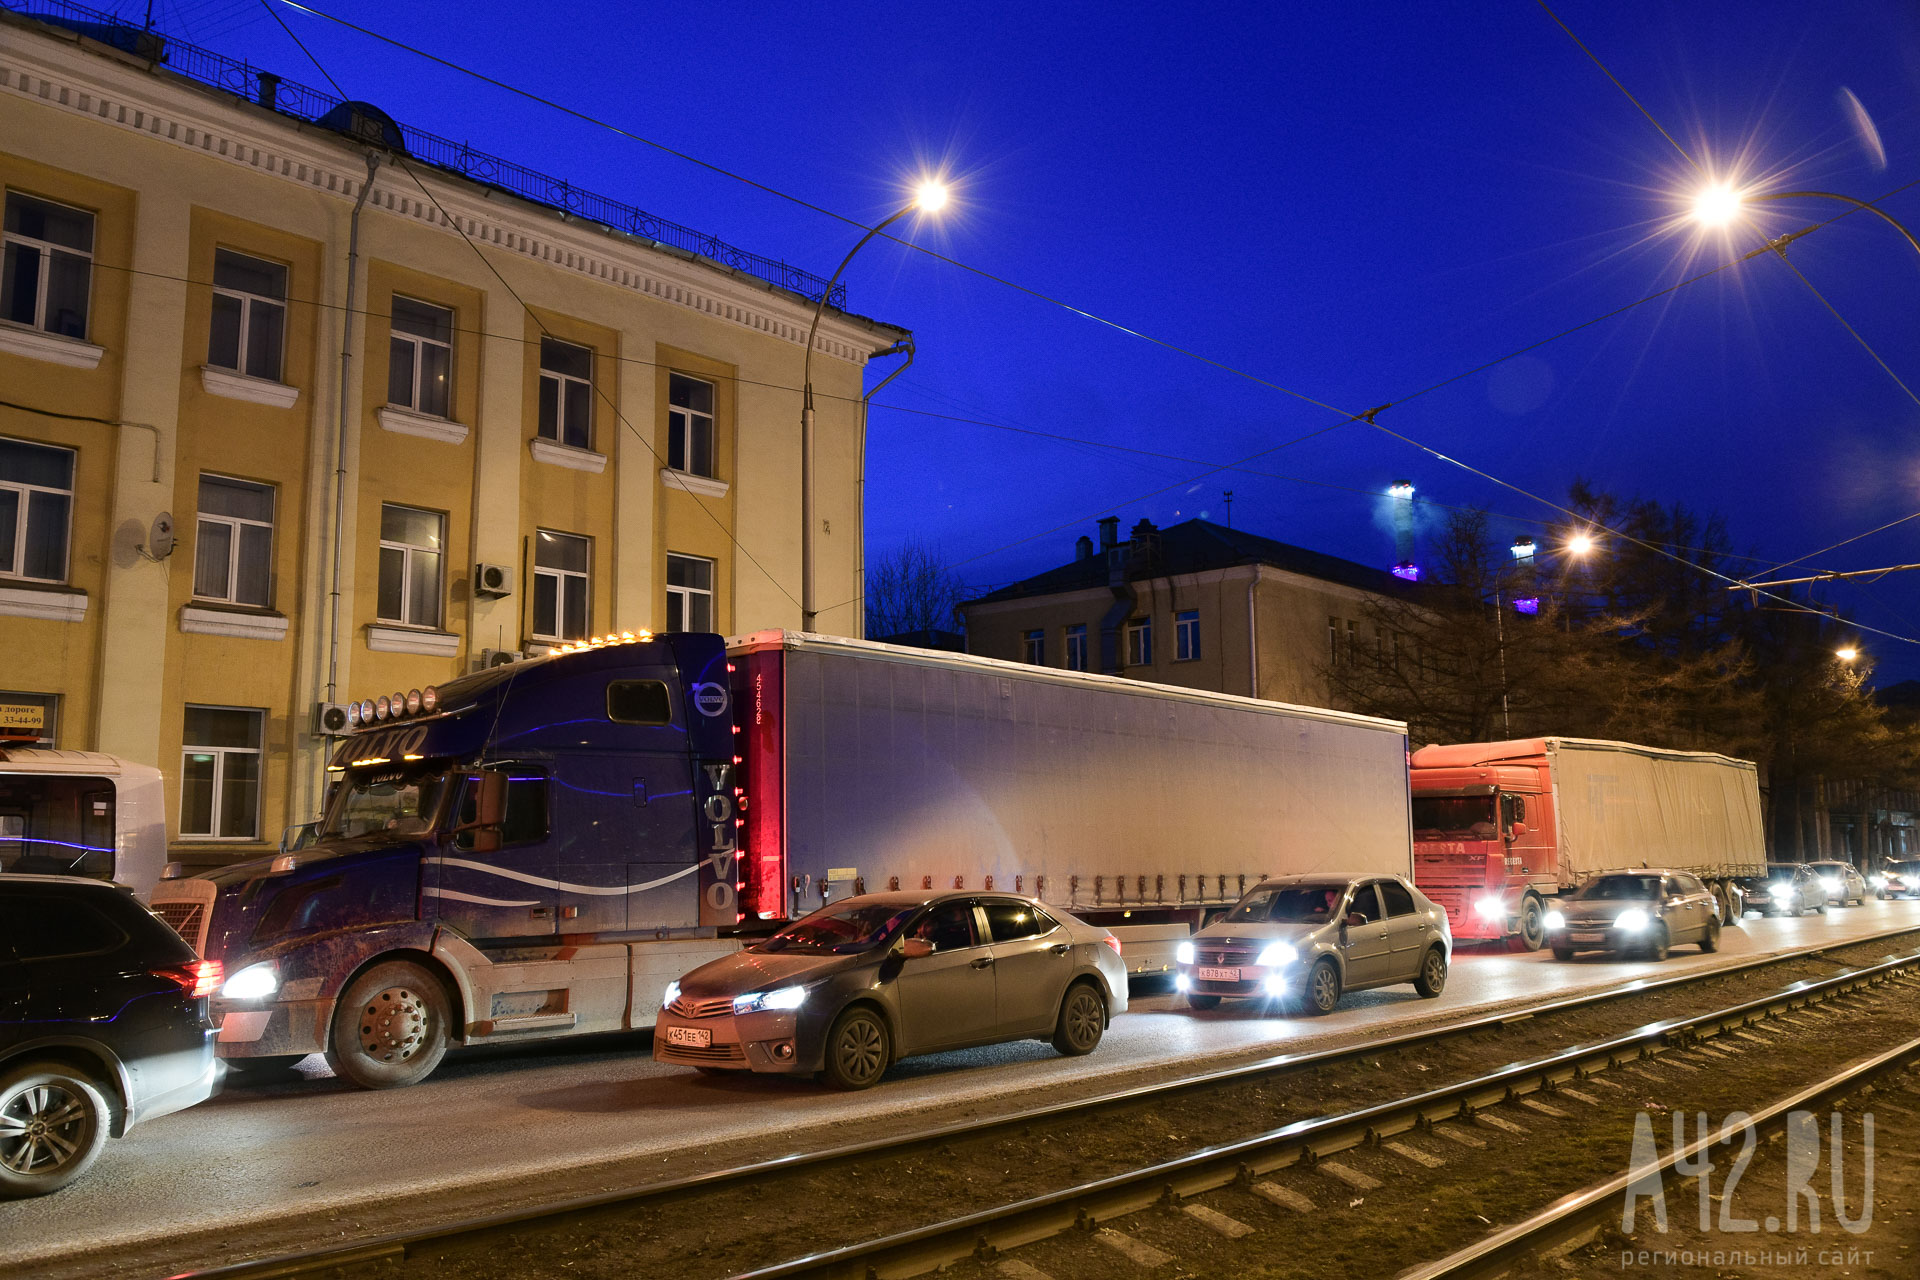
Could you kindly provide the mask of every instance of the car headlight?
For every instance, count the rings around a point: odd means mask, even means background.
[[[1194,944],[1190,941],[1183,941],[1176,946],[1176,962],[1180,964],[1191,964],[1195,962],[1196,952]]]
[[[1783,900],[1791,898],[1795,891],[1793,885],[1784,883],[1772,886],[1770,891],[1772,897]]]
[[[1882,875],[1876,875],[1869,877],[1868,883],[1875,888],[1880,888],[1885,887],[1888,881],[1886,876]]]
[[[1556,909],[1548,911],[1544,917],[1545,927],[1550,930],[1564,929],[1567,922],[1564,913]]]
[[[270,996],[278,990],[279,983],[276,968],[272,962],[261,962],[239,970],[224,982],[220,990],[221,997],[228,999],[256,999]]]
[[[738,996],[733,999],[733,1012],[737,1015],[761,1010],[788,1011],[800,1008],[807,996],[807,988],[796,985],[771,991]]]
[[[1834,877],[1821,877],[1820,884],[1827,892],[1832,893],[1840,891],[1841,887],[1841,883],[1839,879]]]
[[[1268,945],[1260,952],[1256,960],[1256,965],[1264,967],[1282,966],[1292,963],[1298,959],[1298,951],[1289,944],[1276,942]]]
[[[1506,914],[1506,907],[1503,899],[1497,897],[1487,896],[1479,899],[1476,904],[1476,912],[1482,917],[1490,920],[1503,918]]]
[[[675,980],[668,983],[664,991],[662,999],[662,1007],[664,1008],[674,1003],[679,997],[681,993],[680,983]]]
[[[1629,909],[1616,916],[1615,925],[1618,929],[1627,932],[1638,932],[1646,929],[1651,922],[1647,912],[1639,909]]]

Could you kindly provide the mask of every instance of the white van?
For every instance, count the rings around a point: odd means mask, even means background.
[[[159,769],[106,754],[0,744],[0,873],[66,874],[117,882],[132,889],[144,902],[159,879],[167,858],[164,793]]]

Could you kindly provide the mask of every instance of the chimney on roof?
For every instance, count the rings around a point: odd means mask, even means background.
[[[1092,557],[1094,553],[1092,538],[1082,534],[1076,541],[1076,561],[1083,561]]]
[[[1100,532],[1100,546],[1103,550],[1112,548],[1117,545],[1118,539],[1117,534],[1119,521],[1119,517],[1107,517],[1097,521]]]
[[[1158,531],[1156,526],[1147,518],[1143,517],[1134,527],[1130,536],[1132,541],[1137,544],[1143,543],[1153,537]]]

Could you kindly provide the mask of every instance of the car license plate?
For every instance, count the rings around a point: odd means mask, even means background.
[[[1576,942],[1597,943],[1606,941],[1606,934],[1593,932],[1582,932],[1569,934],[1569,940]]]
[[[712,1047],[712,1029],[678,1026],[668,1026],[667,1031],[668,1044],[690,1047],[703,1048]]]
[[[1235,968],[1201,967],[1196,970],[1196,977],[1202,981],[1223,982],[1240,982],[1240,970]]]

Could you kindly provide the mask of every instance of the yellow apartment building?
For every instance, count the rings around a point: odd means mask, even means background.
[[[825,282],[293,84],[147,33],[74,20],[80,10],[49,4],[39,20],[0,12],[0,185],[5,195],[4,276],[0,278],[0,704],[41,708],[47,744],[114,753],[164,770],[174,857],[203,865],[259,854],[321,803],[327,706],[424,686],[564,640],[626,629],[744,631],[800,625],[800,392],[805,335]],[[827,306],[811,362],[818,415],[816,556],[820,630],[858,635],[861,619],[860,415],[865,362],[898,349],[907,332]]]

